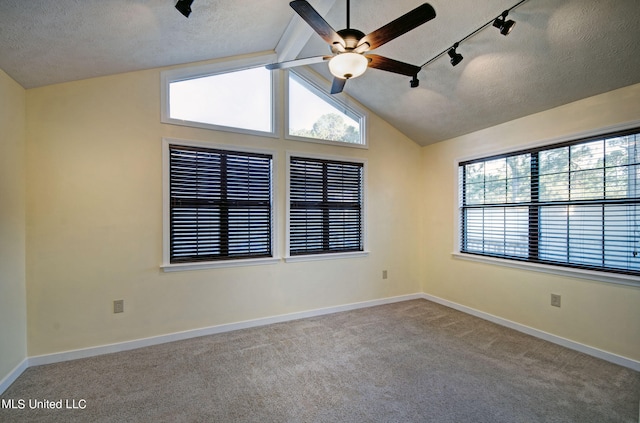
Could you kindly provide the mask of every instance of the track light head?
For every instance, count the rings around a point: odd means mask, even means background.
[[[456,66],[458,64],[463,60],[463,56],[459,53],[456,52],[456,49],[459,45],[459,43],[455,43],[449,50],[448,52],[447,52],[450,58],[450,62],[452,66]]]
[[[419,80],[415,74],[410,82],[410,87],[413,88],[417,88],[419,85]]]
[[[175,6],[176,9],[182,14],[186,17],[188,18],[191,12],[192,11],[190,6],[193,2],[193,0],[178,0],[178,1]]]
[[[496,18],[493,23],[493,26],[499,29],[501,34],[505,36],[509,34],[515,25],[515,21],[511,20],[505,20],[508,14],[508,10],[505,10],[500,17]]]

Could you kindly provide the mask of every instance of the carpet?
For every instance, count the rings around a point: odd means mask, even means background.
[[[557,422],[603,423],[639,422],[640,373],[506,328],[431,302],[420,299],[225,333],[90,358],[29,368],[4,392],[1,422],[403,422],[472,423]],[[12,399],[15,407],[22,401],[24,408],[6,408]]]

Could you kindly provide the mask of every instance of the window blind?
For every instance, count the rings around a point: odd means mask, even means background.
[[[461,252],[594,270],[640,275],[640,129],[584,139],[535,149],[460,163],[459,174]]]
[[[272,217],[271,197],[272,157],[267,154],[247,153],[170,144],[170,262],[176,263],[263,257],[271,257]]]
[[[289,182],[290,207],[289,214],[289,255],[333,253],[356,251],[363,251],[363,164],[301,157],[290,157]]]

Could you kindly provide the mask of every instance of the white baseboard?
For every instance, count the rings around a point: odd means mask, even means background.
[[[422,298],[422,294],[412,294],[381,299],[348,304],[337,306],[292,313],[257,319],[196,329],[151,337],[111,344],[50,354],[29,357],[29,366],[43,365],[112,353],[124,351],[203,336],[227,332],[312,317],[369,307]]]
[[[592,347],[505,319],[437,297],[423,293],[405,295],[311,310],[286,314],[251,320],[202,328],[111,344],[25,358],[18,366],[0,381],[0,395],[29,367],[60,362],[124,351],[203,336],[307,318],[416,299],[425,299],[492,322],[574,350],[638,371],[640,371],[640,362],[635,360]]]
[[[12,371],[0,380],[0,395],[29,367],[29,359],[25,358],[22,362],[17,365]]]
[[[635,360],[577,342],[555,335],[481,311],[447,300],[428,294],[420,294],[421,298],[437,303],[474,316],[518,331],[565,347],[627,368],[640,372],[640,361]]]

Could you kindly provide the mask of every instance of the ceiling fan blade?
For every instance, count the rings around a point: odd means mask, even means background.
[[[366,43],[370,46],[366,50],[374,49],[410,31],[436,17],[435,9],[429,3],[424,3],[411,11],[367,35],[359,41],[358,48]]]
[[[369,61],[369,67],[404,75],[409,76],[416,76],[421,69],[421,67],[417,66],[378,55],[373,54],[369,54],[365,56]]]
[[[324,19],[306,0],[296,0],[290,2],[290,5],[307,24],[330,45],[339,44],[343,46],[345,45],[344,40]]]
[[[300,66],[322,63],[323,61],[331,59],[334,56],[315,56],[317,57],[312,57],[292,60],[278,63],[274,63],[266,65],[265,64],[265,68],[269,70],[278,69],[283,69]]]
[[[332,94],[336,94],[342,92],[346,83],[347,79],[335,78],[334,77],[330,93]]]

